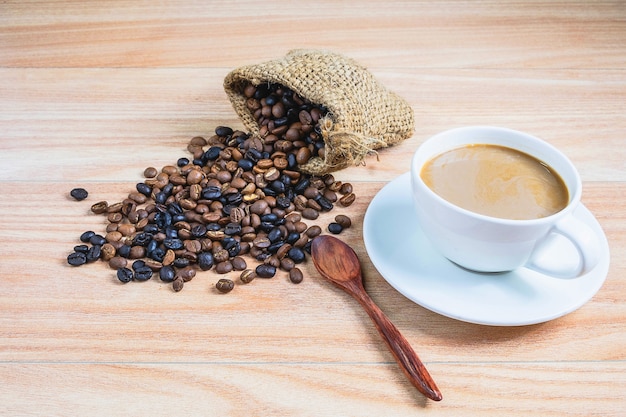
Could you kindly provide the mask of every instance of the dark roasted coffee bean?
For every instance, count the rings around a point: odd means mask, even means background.
[[[233,135],[233,133],[234,133],[232,128],[225,126],[219,126],[215,129],[215,133],[216,135],[224,137]]]
[[[276,267],[273,266],[268,264],[261,264],[256,267],[255,271],[257,276],[261,278],[271,278],[275,276],[276,272]]]
[[[144,183],[137,183],[136,185],[136,189],[139,193],[144,195],[147,197],[151,197],[152,192],[152,188],[148,185]]]
[[[68,255],[67,260],[68,264],[72,265],[73,266],[79,266],[85,264],[87,261],[87,257],[85,253],[81,252],[73,252]]]
[[[200,269],[205,270],[205,271],[211,269],[214,263],[214,258],[212,253],[210,252],[202,252],[198,254],[197,258],[197,262]]]
[[[328,231],[334,234],[338,234],[342,232],[343,230],[343,228],[339,223],[333,222],[328,225]]]
[[[101,245],[93,245],[93,246],[89,248],[88,252],[86,254],[86,258],[87,262],[93,262],[99,259],[101,255]]]
[[[91,237],[95,235],[95,232],[91,231],[87,231],[83,233],[82,233],[80,237],[80,241],[85,243],[89,243],[91,238]]]
[[[145,261],[141,260],[137,260],[132,263],[131,267],[133,271],[138,271],[136,270],[143,267],[146,265]]]
[[[304,261],[306,256],[304,251],[300,248],[296,247],[291,248],[288,253],[289,258],[293,260],[296,264],[300,263]]]
[[[127,283],[133,280],[133,271],[125,267],[124,267],[117,269],[117,274],[116,274],[119,281],[123,283]]]
[[[126,245],[122,245],[117,251],[118,255],[122,256],[120,257],[129,258],[130,256],[131,247],[132,246],[124,244]]]
[[[228,235],[236,235],[241,233],[242,228],[240,224],[236,223],[229,223],[225,226],[224,231],[224,233]]]
[[[329,211],[333,209],[333,204],[326,198],[322,195],[319,195],[315,200],[321,207],[323,211]]]
[[[161,281],[169,283],[174,281],[175,277],[175,271],[173,267],[169,266],[165,266],[160,269],[159,273],[159,277]]]
[[[78,201],[82,201],[88,197],[88,191],[83,188],[75,188],[70,191],[71,198],[72,197]]]
[[[304,277],[302,271],[298,268],[294,268],[289,271],[289,278],[292,283],[297,284],[301,283],[302,282]]]
[[[281,229],[277,227],[273,227],[268,233],[268,236],[267,236],[270,241],[270,242],[274,243],[282,239],[282,233]]]
[[[218,280],[216,284],[216,288],[219,292],[223,293],[227,293],[233,290],[234,286],[234,282],[232,280],[223,278],[223,279]]]
[[[144,266],[138,268],[134,270],[135,272],[134,276],[135,280],[140,281],[146,281],[150,279],[152,277],[153,273],[152,269],[148,266],[144,265]]]
[[[202,198],[209,200],[218,200],[222,195],[220,187],[214,186],[208,186],[202,190]]]
[[[163,245],[166,249],[177,250],[182,249],[184,248],[184,244],[182,240],[177,238],[167,238],[163,240]]]
[[[188,266],[190,262],[189,259],[180,257],[182,258],[176,258],[172,264],[175,268],[184,268]]]
[[[254,166],[254,162],[249,160],[250,159],[242,159],[238,161],[238,167],[239,167],[245,171],[251,171]]]
[[[82,244],[74,247],[74,251],[76,252],[85,253],[85,255],[88,251],[89,249],[89,246],[84,244]]]
[[[101,235],[97,234],[95,234],[90,237],[89,242],[90,243],[93,245],[100,245],[100,246],[106,243],[107,243],[105,238]]]

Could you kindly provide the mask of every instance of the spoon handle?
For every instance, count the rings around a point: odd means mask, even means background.
[[[367,294],[365,291],[354,294],[357,299],[366,311],[375,324],[379,332],[388,346],[397,362],[400,366],[411,383],[423,394],[427,397],[435,401],[441,401],[442,395],[426,368],[408,342],[395,326]]]

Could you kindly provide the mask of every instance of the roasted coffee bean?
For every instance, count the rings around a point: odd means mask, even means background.
[[[80,201],[85,200],[88,196],[88,191],[83,188],[75,188],[70,191],[70,196],[74,198],[75,200]]]
[[[231,262],[229,261],[223,261],[216,264],[215,268],[215,272],[219,274],[225,274],[230,272],[233,270],[233,266]]]
[[[298,268],[294,268],[289,271],[289,278],[292,283],[297,284],[301,283],[302,282],[304,277],[302,271]]]
[[[93,262],[99,259],[101,255],[101,245],[93,245],[93,246],[89,248],[88,252],[86,254],[86,258],[87,262]]]
[[[306,256],[304,251],[300,248],[294,246],[293,248],[289,250],[288,254],[289,258],[293,260],[296,264],[301,263],[304,261]]]
[[[126,258],[119,256],[115,256],[109,260],[109,267],[116,270],[120,268],[126,267],[128,262]]]
[[[69,264],[73,266],[79,266],[85,264],[87,261],[87,255],[83,252],[74,252],[70,254],[69,254],[67,258],[68,265]]]
[[[216,289],[221,293],[227,293],[233,290],[234,286],[234,282],[232,280],[223,278],[223,279],[218,280],[216,284]]]
[[[347,207],[351,205],[355,200],[355,194],[353,193],[348,193],[339,199],[339,202],[342,206]]]
[[[349,228],[351,225],[351,220],[348,216],[344,215],[338,215],[336,216],[335,217],[335,222],[342,226],[345,230],[345,228]]]
[[[157,169],[153,167],[147,167],[146,169],[145,167],[143,174],[145,178],[153,178],[157,176],[158,174],[159,173]]]
[[[261,278],[271,278],[275,276],[276,272],[276,267],[273,266],[268,264],[261,264],[256,267],[255,271],[257,276]]]
[[[178,292],[182,290],[184,286],[184,281],[183,279],[179,277],[174,280],[172,284],[172,287],[175,292]]]
[[[96,233],[92,231],[87,231],[83,233],[82,233],[80,237],[80,241],[86,243],[90,242],[91,237],[95,235]]]
[[[337,234],[341,233],[343,230],[343,228],[339,223],[333,222],[328,225],[328,230],[330,233]]]
[[[97,234],[93,234],[89,239],[89,243],[90,243],[93,245],[102,245],[108,242],[106,240],[102,235]]]
[[[244,283],[246,284],[251,282],[252,281],[253,281],[256,276],[256,272],[254,270],[250,269],[245,269],[240,275],[240,280]]]
[[[150,279],[152,277],[153,273],[152,269],[148,266],[146,265],[141,266],[141,267],[134,269],[134,276],[135,280],[140,281],[146,281]]]
[[[247,264],[244,258],[237,256],[233,258],[232,258],[231,262],[234,270],[241,271],[245,270],[247,268]]]
[[[318,218],[319,216],[319,212],[309,207],[302,209],[302,215],[305,219],[314,220]]]
[[[295,266],[295,262],[291,259],[286,257],[280,261],[280,266],[284,271],[288,271],[292,270]]]
[[[89,246],[84,244],[80,245],[78,245],[74,247],[74,251],[86,254],[88,252],[89,248]]]
[[[183,281],[187,282],[191,280],[195,277],[196,273],[196,269],[190,266],[187,266],[177,271],[177,278],[181,278]]]
[[[116,274],[119,281],[123,283],[127,283],[133,280],[134,274],[133,276],[133,271],[125,267],[124,267],[117,269],[117,274]]]
[[[159,273],[159,277],[161,281],[169,283],[174,281],[175,279],[175,271],[173,267],[169,266],[164,266],[160,269]]]
[[[317,225],[313,225],[306,230],[305,234],[310,238],[314,238],[322,233],[322,231],[321,227]]]
[[[197,259],[198,266],[203,270],[205,271],[211,269],[214,263],[214,257],[212,253],[210,252],[202,252],[198,254]]]
[[[96,203],[91,206],[91,211],[95,214],[102,214],[106,212],[108,207],[108,203],[105,201],[101,201]]]

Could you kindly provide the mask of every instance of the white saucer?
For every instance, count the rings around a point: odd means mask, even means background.
[[[601,246],[601,260],[595,268],[581,277],[570,279],[551,278],[525,268],[501,274],[481,274],[462,269],[446,259],[432,248],[415,220],[413,201],[411,194],[410,173],[406,173],[387,184],[374,198],[366,211],[363,228],[364,243],[371,261],[386,281],[407,298],[428,309],[448,317],[472,323],[499,326],[513,326],[534,324],[548,321],[572,312],[587,302],[601,287],[608,272],[610,256],[606,237],[595,217],[582,205],[573,214],[590,226],[597,236]],[[565,262],[569,258],[567,245],[574,246],[564,239],[553,239],[555,258]]]

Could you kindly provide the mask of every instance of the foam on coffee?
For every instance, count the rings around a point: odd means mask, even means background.
[[[447,201],[460,207],[477,213],[493,217],[518,220],[536,219],[552,215],[567,206],[569,197],[567,188],[560,176],[547,165],[530,155],[513,149],[497,145],[476,144],[460,147],[443,153],[429,160],[422,169],[421,176],[426,185]]]

